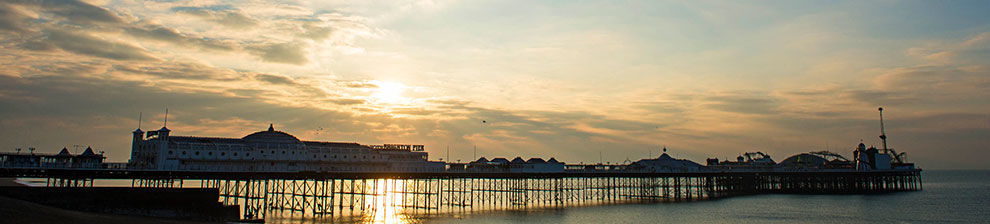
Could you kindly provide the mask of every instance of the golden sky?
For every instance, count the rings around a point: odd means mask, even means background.
[[[905,153],[922,168],[990,168],[990,108],[990,4],[980,1],[712,1],[426,1],[14,1],[0,2],[0,146],[4,151],[37,146],[41,152],[56,152],[63,147],[90,146],[106,152],[112,162],[129,159],[130,132],[138,127],[138,114],[143,112],[142,130],[161,128],[166,106],[173,135],[240,137],[266,128],[269,123],[304,140],[359,142],[365,144],[398,143],[425,144],[433,159],[446,156],[448,146],[453,160],[471,160],[474,145],[482,157],[553,157],[569,163],[605,161],[613,163],[655,156],[664,144],[673,156],[702,162],[709,157],[732,158],[746,151],[767,151],[777,162],[796,153],[828,149],[848,156],[855,144],[879,145],[878,106],[885,107],[889,145]]]

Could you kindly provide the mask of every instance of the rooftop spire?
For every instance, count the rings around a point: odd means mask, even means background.
[[[168,109],[166,106],[165,111],[164,119],[163,128],[166,127],[167,127],[167,121]]]
[[[883,144],[883,149],[885,154],[887,154],[888,150],[886,142],[886,137],[885,133],[883,120],[883,116],[882,111],[883,113],[883,108],[881,107],[878,108],[880,115],[880,119],[881,135],[878,137],[882,140]]]
[[[268,129],[268,131],[274,131],[273,124],[274,123],[270,123],[270,125]]]

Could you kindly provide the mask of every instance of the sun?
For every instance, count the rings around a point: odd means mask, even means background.
[[[372,94],[370,96],[376,103],[389,104],[406,104],[411,100],[403,95],[403,94],[409,87],[401,83],[394,82],[376,81],[372,81],[373,84],[377,85],[377,89],[373,90]]]

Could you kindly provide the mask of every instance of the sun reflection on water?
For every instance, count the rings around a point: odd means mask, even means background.
[[[389,224],[396,223],[410,223],[411,219],[402,213],[404,205],[402,198],[404,195],[397,189],[405,189],[402,181],[386,179],[379,179],[374,182],[374,194],[365,196],[366,201],[365,206],[367,212],[366,216],[367,218],[364,223],[385,223]]]

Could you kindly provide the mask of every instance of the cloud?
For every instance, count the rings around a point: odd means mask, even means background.
[[[51,51],[57,49],[57,48],[58,47],[51,43],[43,41],[37,40],[28,40],[30,41],[26,41],[18,46],[24,49],[36,51]]]
[[[115,13],[109,10],[80,1],[70,0],[61,1],[57,0],[40,0],[38,1],[28,1],[18,2],[28,5],[39,7],[44,11],[60,18],[62,22],[85,26],[102,25],[114,25],[123,23],[123,20]]]
[[[301,65],[309,62],[305,55],[306,51],[301,43],[289,43],[282,43],[266,44],[248,47],[249,50],[264,61],[289,64]]]
[[[258,80],[259,80],[273,84],[277,84],[292,85],[297,84],[295,81],[290,78],[285,76],[266,74],[257,74],[253,77]]]
[[[988,33],[903,48],[874,50],[868,37],[853,48],[869,49],[841,55],[878,56],[876,60],[846,59],[826,61],[844,68],[818,70],[815,78],[800,69],[821,57],[792,57],[794,52],[828,50],[819,53],[843,52],[843,35],[811,38],[814,47],[780,48],[778,40],[794,37],[767,25],[773,35],[762,36],[744,29],[722,30],[726,35],[687,33],[681,36],[708,37],[731,46],[725,50],[703,42],[684,42],[629,32],[637,28],[611,26],[573,32],[527,28],[524,34],[541,37],[537,43],[525,38],[506,42],[503,38],[468,40],[478,45],[465,50],[451,40],[478,37],[478,30],[496,30],[500,27],[470,26],[472,32],[457,37],[457,23],[442,32],[418,29],[423,10],[412,10],[405,16],[365,14],[359,9],[326,4],[324,9],[310,9],[306,3],[241,2],[237,4],[157,1],[90,3],[75,1],[7,1],[0,4],[0,103],[0,110],[0,145],[48,144],[42,148],[62,148],[58,144],[105,144],[113,161],[127,160],[129,133],[136,125],[136,113],[145,111],[145,127],[160,125],[164,105],[170,106],[170,125],[176,134],[237,137],[266,128],[268,123],[306,140],[425,144],[433,156],[450,144],[454,158],[466,158],[474,144],[484,156],[555,156],[569,162],[587,161],[604,151],[606,162],[645,156],[648,150],[668,144],[672,155],[700,160],[710,156],[732,156],[749,149],[770,151],[779,157],[815,149],[824,142],[852,145],[877,138],[876,105],[889,108],[888,132],[894,145],[925,161],[956,162],[944,150],[976,158],[987,157],[985,149],[988,130],[985,99],[990,92],[985,59]],[[407,85],[406,103],[377,103],[373,98],[386,78]],[[337,57],[342,48],[369,48],[365,61]],[[624,43],[597,53],[575,50],[587,45],[591,42]],[[533,52],[552,56],[549,68],[544,57],[533,57]],[[615,55],[606,60],[580,56]],[[881,45],[892,46],[913,41],[893,41]],[[749,50],[764,51],[746,59]],[[385,38],[366,43],[358,38]],[[665,43],[647,42],[643,39],[663,39]],[[412,60],[432,53],[436,58]],[[968,166],[983,166],[974,159]],[[409,61],[377,61],[399,58]],[[701,51],[701,55],[678,54]]]
[[[177,30],[159,25],[152,24],[148,24],[143,26],[126,26],[123,28],[125,33],[137,38],[145,40],[153,40],[166,42],[181,46],[195,46],[200,49],[215,50],[232,51],[236,49],[233,45],[216,39],[202,38],[196,38],[181,33]]]
[[[342,105],[352,105],[361,104],[365,103],[365,100],[359,99],[331,99],[329,101],[335,104]]]
[[[173,56],[177,53],[190,49],[231,53],[231,57],[241,54],[253,55],[261,61],[281,64],[304,65],[310,62],[307,53],[317,44],[311,40],[322,41],[335,46],[351,46],[355,38],[369,34],[371,29],[363,23],[360,18],[336,13],[296,12],[285,15],[277,14],[264,14],[265,22],[249,16],[239,9],[226,5],[208,6],[175,6],[167,8],[168,12],[195,16],[217,24],[238,29],[258,28],[250,35],[231,35],[221,32],[191,29],[187,26],[171,24],[167,21],[152,19],[139,15],[132,15],[123,10],[119,13],[102,7],[79,1],[22,1],[0,4],[0,30],[19,32],[17,37],[9,40],[19,42],[19,48],[40,51],[49,51],[56,47],[75,53],[118,60],[148,60]],[[80,43],[92,43],[100,47],[88,47],[84,44],[73,44],[65,38],[80,38]],[[156,42],[166,43],[171,46],[152,45]],[[37,35],[50,38],[37,39]],[[26,15],[39,17],[33,18]]]
[[[378,88],[379,86],[373,83],[367,82],[347,82],[349,83],[345,83],[345,86],[349,88],[366,88],[364,89]]]
[[[235,81],[243,76],[232,71],[191,63],[167,62],[157,62],[159,63],[137,64],[116,64],[112,65],[113,71],[136,75],[148,76],[161,79],[173,79],[201,81]]]
[[[258,25],[259,21],[249,16],[238,10],[228,6],[215,6],[211,7],[175,7],[171,8],[172,11],[195,16],[217,24],[237,29],[245,29],[254,27]]]
[[[87,34],[60,30],[45,30],[46,37],[45,41],[59,48],[70,52],[104,58],[118,60],[155,60],[155,58],[142,48],[125,43],[107,40]]]
[[[710,96],[705,98],[707,108],[709,108],[721,111],[745,114],[772,114],[777,112],[777,103],[772,99],[753,94],[728,93],[714,96]]]
[[[18,10],[12,7],[8,4],[0,3],[0,30],[6,31],[21,32],[26,31],[27,27],[25,20],[28,20],[28,17],[23,14]]]

